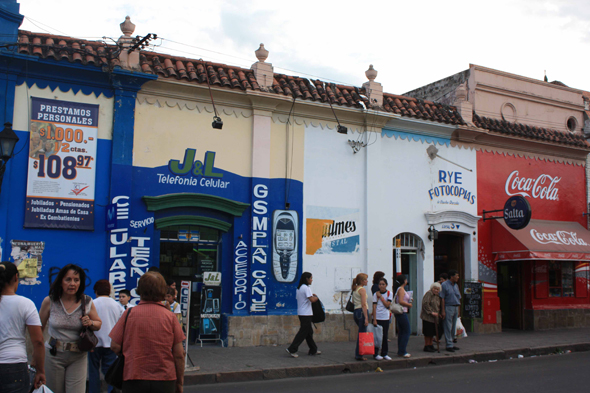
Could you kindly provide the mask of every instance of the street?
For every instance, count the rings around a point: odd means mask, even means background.
[[[588,386],[585,378],[590,360],[590,352],[576,353],[470,364],[464,364],[400,370],[379,373],[351,374],[325,377],[286,379],[256,382],[217,384],[185,387],[184,392],[238,392],[242,393],[255,392],[298,392],[313,393],[344,392],[397,391],[401,389],[415,393],[450,393],[471,391],[480,393],[515,392],[588,392]]]

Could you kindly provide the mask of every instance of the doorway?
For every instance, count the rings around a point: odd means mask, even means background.
[[[412,311],[408,314],[411,330],[411,334],[418,334],[419,311],[414,311],[420,309],[422,294],[417,292],[419,285],[418,269],[418,254],[423,252],[423,241],[417,236],[410,233],[401,233],[394,238],[393,266],[394,278],[400,273],[406,276],[408,280],[408,284],[405,291],[411,291],[414,299],[414,306]],[[396,254],[399,250],[401,262],[401,272],[398,272],[396,266]],[[391,288],[394,287],[392,282]]]
[[[163,276],[174,280],[180,293],[181,281],[188,281],[192,282],[190,306],[189,304],[190,318],[187,328],[187,334],[190,326],[191,343],[199,330],[200,324],[202,279],[203,273],[220,271],[220,250],[221,240],[220,231],[216,229],[198,226],[176,226],[162,229],[160,233],[160,271]]]
[[[497,281],[498,295],[500,302],[500,306],[502,318],[502,329],[523,329],[522,303],[521,282],[522,276],[521,272],[522,268],[520,263],[515,262],[497,263]]]
[[[434,273],[433,282],[437,282],[441,273],[448,273],[449,270],[456,270],[460,276],[460,280],[464,280],[464,235],[455,233],[439,232],[438,239],[434,240]]]

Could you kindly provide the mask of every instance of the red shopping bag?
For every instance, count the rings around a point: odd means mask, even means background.
[[[374,355],[375,348],[374,345],[374,337],[372,332],[364,332],[366,333],[361,332],[360,334],[359,332],[359,355]]]

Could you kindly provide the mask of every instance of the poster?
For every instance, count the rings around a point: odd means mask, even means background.
[[[36,285],[42,283],[38,280],[39,272],[41,272],[43,261],[42,255],[44,250],[44,242],[29,241],[15,240],[11,240],[11,257],[12,261],[17,267],[19,274],[19,285]]]
[[[221,313],[220,309],[221,295],[221,287],[217,286],[203,286],[201,297],[201,314],[200,335],[219,335],[221,332]]]
[[[26,206],[24,226],[28,228],[42,228],[94,230],[94,206],[98,119],[99,105],[94,105],[32,97]]]

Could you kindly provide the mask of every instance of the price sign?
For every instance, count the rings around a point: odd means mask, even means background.
[[[463,317],[465,318],[478,319],[483,317],[482,306],[482,296],[483,298],[482,283],[480,282],[473,282],[465,281],[463,291],[464,292],[463,301]]]
[[[96,160],[98,119],[99,105],[94,105],[32,97],[30,138],[25,227],[94,230],[95,164]]]

